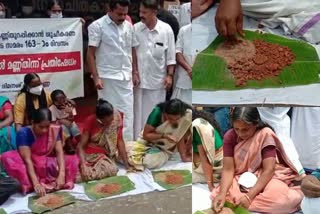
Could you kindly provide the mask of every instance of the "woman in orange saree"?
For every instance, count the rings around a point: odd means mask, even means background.
[[[113,108],[111,104],[105,100],[99,99],[96,109],[96,114],[92,115],[87,118],[78,149],[81,162],[80,164],[81,170],[81,180],[86,181],[102,179],[108,177],[117,175],[118,169],[116,162],[122,162],[127,169],[130,169],[128,162],[124,143],[122,135],[123,122],[121,113]]]
[[[265,124],[261,120],[257,109],[250,107],[235,107],[231,114],[231,120],[233,128],[225,134],[223,147],[224,153],[222,179],[219,186],[213,189],[211,196],[213,203],[213,207],[216,212],[220,212],[226,200],[246,208],[250,211],[266,213],[293,213],[298,210],[303,197],[300,186],[294,186],[293,180],[299,176],[297,172],[285,154],[282,145],[273,131]]]

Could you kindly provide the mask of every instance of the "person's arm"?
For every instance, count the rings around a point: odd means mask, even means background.
[[[21,129],[24,123],[25,113],[26,109],[25,102],[25,94],[20,94],[17,98],[15,103],[14,106],[14,116],[15,128],[17,132]]]
[[[99,47],[100,44],[102,39],[101,30],[99,26],[96,25],[98,24],[92,23],[88,28],[88,35],[89,37],[87,55],[87,61],[89,72],[91,72],[93,80],[94,80],[95,84],[98,89],[102,89],[103,87],[101,79],[99,77],[96,66],[96,60],[95,56],[96,48]]]
[[[82,133],[80,142],[78,148],[78,153],[80,160],[81,165],[86,163],[85,156],[85,148],[87,145],[89,141],[89,132],[86,130],[85,129],[83,133]]]
[[[136,49],[134,46],[132,49],[132,56],[133,60],[132,65],[132,71],[133,81],[134,87],[137,87],[138,86],[140,82],[140,78],[139,74],[138,65],[137,56]]]
[[[118,140],[118,144],[117,145],[119,152],[120,155],[125,167],[127,168],[125,169],[129,169],[130,166],[128,161],[126,149],[125,144],[123,140],[123,138],[122,138]]]
[[[158,133],[156,132],[156,128],[148,124],[146,124],[144,128],[143,135],[143,139],[147,141],[148,141],[152,142],[150,141],[158,140],[164,138],[165,135],[160,133]]]
[[[208,185],[210,192],[214,188],[213,181],[213,167],[210,163],[208,159],[205,151],[202,145],[199,145],[197,146],[200,158],[203,171]]]
[[[252,201],[266,186],[272,178],[274,174],[275,168],[276,159],[273,157],[269,157],[271,158],[267,158],[262,161],[262,172],[256,183],[250,190],[247,194]]]
[[[176,59],[175,40],[173,32],[171,28],[169,28],[167,29],[168,33],[168,48],[166,54],[167,75],[165,82],[165,87],[168,89],[170,89],[172,85],[173,81],[174,72],[175,72]]]
[[[33,167],[33,162],[31,156],[31,151],[29,147],[30,146],[19,146],[19,152],[23,160],[26,165],[28,175],[34,188],[38,195],[43,196],[45,195],[45,190],[40,183],[35,172],[34,165]]]
[[[185,28],[181,28],[179,32],[178,37],[176,44],[176,56],[177,64],[178,64],[187,72],[189,76],[191,76],[190,73],[192,73],[192,68],[189,64],[185,58],[183,54],[184,50],[183,51],[184,43],[184,37],[187,36],[191,36],[189,35],[185,35],[185,31],[183,29]]]
[[[64,153],[61,140],[60,139],[57,143],[56,141],[55,149],[58,165],[59,173],[58,171],[57,185],[56,189],[61,189],[65,183],[65,166]]]
[[[0,122],[0,129],[1,129],[7,126],[10,126],[13,122],[14,121],[13,118],[12,105],[9,103],[4,104],[7,105],[8,105],[8,108],[7,108],[4,110],[5,118],[4,120]],[[9,108],[9,106],[10,104],[11,108]]]
[[[225,196],[226,196],[228,191],[229,191],[230,187],[231,187],[234,176],[234,158],[230,157],[227,157],[223,158],[223,167],[221,183],[220,190],[220,194],[222,194]]]
[[[176,55],[177,62],[180,66],[184,68],[184,70],[189,74],[187,75],[192,76],[192,68],[190,64],[189,66],[189,64],[182,53],[178,52]]]

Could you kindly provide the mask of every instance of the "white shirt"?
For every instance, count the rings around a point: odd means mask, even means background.
[[[179,18],[179,22],[180,28],[191,23],[191,4],[190,2],[188,3],[182,4],[180,7]]]
[[[173,32],[170,26],[160,20],[157,20],[157,24],[153,30],[149,30],[147,26],[144,23],[140,22],[134,25],[135,32],[139,45],[137,48],[138,67],[140,78],[140,88],[151,89],[160,89],[164,88],[164,84],[165,78],[167,74],[167,65],[176,65],[175,41]]]
[[[176,53],[182,53],[188,64],[192,66],[194,62],[195,58],[195,56],[192,52],[192,48],[191,44],[192,40],[191,34],[192,36],[192,30],[191,24],[189,24],[185,26],[181,28],[180,28],[176,44]],[[177,68],[177,80],[176,87],[184,89],[191,89],[192,87],[192,81],[186,71],[182,66],[178,65]]]
[[[101,18],[95,21],[88,27],[89,39],[89,46],[97,47],[95,55],[96,59],[96,66],[98,74],[100,78],[105,78],[119,80],[132,80],[132,48],[138,45],[137,41],[134,34],[133,27],[128,21],[124,21],[122,24],[118,25],[112,21],[108,15],[106,15]]]

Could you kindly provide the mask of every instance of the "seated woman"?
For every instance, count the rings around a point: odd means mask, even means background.
[[[293,186],[292,181],[299,176],[293,165],[286,156],[282,145],[272,130],[261,121],[257,108],[249,107],[237,107],[233,109],[230,117],[233,128],[225,134],[224,138],[223,153],[224,151],[222,178],[219,186],[213,189],[211,196],[213,200],[213,208],[217,213],[221,210],[226,200],[249,209],[249,211],[267,213],[293,213],[297,211],[303,197],[302,193],[299,186]]]
[[[16,134],[14,129],[12,125],[13,123],[13,115],[12,108],[13,108],[8,98],[1,96],[0,97],[0,155],[5,152],[11,150],[16,149]]]
[[[24,78],[24,85],[19,94],[14,105],[14,119],[16,130],[19,131],[21,127],[25,126],[30,125],[33,113],[36,109],[43,108],[47,108],[53,104],[50,97],[50,93],[44,90],[42,83],[39,76],[35,73],[27,73]]]
[[[129,163],[134,166],[138,170],[144,170],[145,167],[149,169],[159,168],[167,162],[173,153],[174,153],[178,150],[180,154],[182,161],[187,162],[191,162],[192,158],[191,150],[192,146],[192,136],[191,132],[192,118],[192,111],[190,106],[178,99],[171,99],[173,100],[158,104],[153,110],[149,116],[143,131],[142,137],[135,142],[127,142],[126,145],[129,158]]]
[[[19,181],[22,189],[22,193],[28,193],[34,190],[38,195],[43,196],[47,192],[62,189],[71,189],[74,187],[74,183],[78,171],[79,161],[76,155],[64,155],[62,145],[62,130],[61,126],[51,124],[51,113],[49,109],[42,108],[34,111],[32,118],[32,126],[22,127],[17,134],[17,141],[18,151],[10,151],[5,153],[1,156],[1,160],[7,173]]]
[[[193,140],[192,142],[193,146],[193,175],[192,177],[193,183],[207,183],[210,191],[214,188],[214,183],[219,181],[221,176],[222,167],[223,151],[222,147],[223,143],[220,130],[218,125],[210,113],[203,111],[193,110],[192,114]]]
[[[122,134],[123,120],[120,112],[113,109],[113,106],[105,100],[99,99],[96,108],[96,114],[88,117],[85,123],[85,126],[81,138],[79,146],[79,154],[81,162],[81,170],[82,180],[85,181],[96,180],[112,176],[117,176],[118,168],[115,162],[121,160],[127,169],[131,168],[128,163],[125,147]]]

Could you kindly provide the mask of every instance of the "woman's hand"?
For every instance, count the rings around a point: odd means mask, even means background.
[[[212,205],[212,207],[216,213],[222,212],[221,211],[224,206],[225,202],[225,195],[221,194],[218,194],[214,199]]]
[[[44,187],[39,183],[35,185],[34,184],[34,189],[38,196],[42,197],[46,195],[46,191]]]
[[[251,201],[245,196],[243,196],[239,198],[235,198],[234,200],[234,204],[238,206],[241,206],[247,209],[249,208]]]
[[[237,33],[238,33],[243,37],[244,37],[243,28],[243,17],[241,4],[240,0],[221,0],[216,14],[215,21],[216,28],[218,33],[224,37],[232,41],[236,40]]]
[[[57,179],[56,182],[56,187],[54,187],[58,190],[63,188],[65,184],[65,175],[64,174],[60,174]]]

